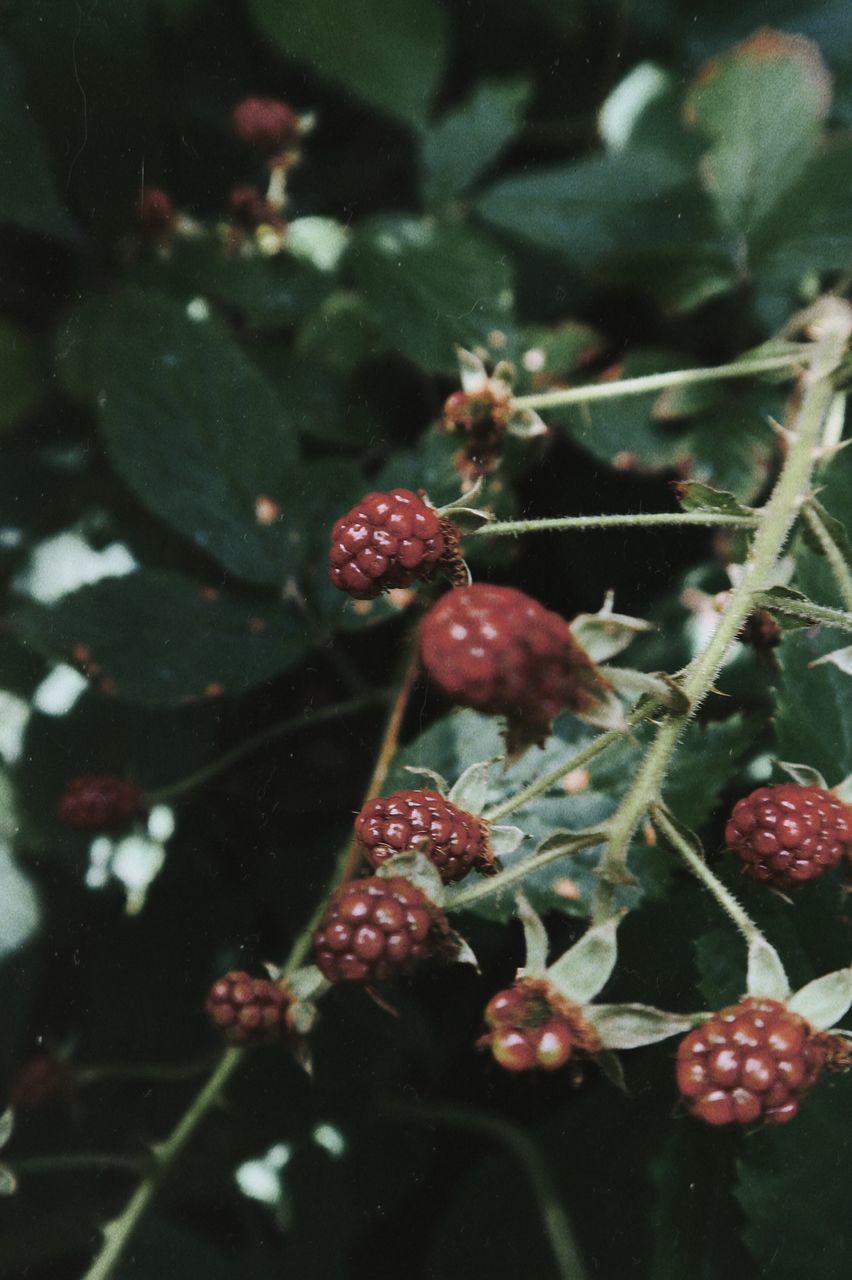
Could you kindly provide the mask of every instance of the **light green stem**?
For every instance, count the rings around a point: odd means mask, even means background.
[[[829,305],[822,316],[822,335],[813,350],[810,369],[802,376],[804,392],[782,470],[768,501],[739,584],[729,594],[727,605],[707,646],[688,669],[681,687],[691,707],[687,716],[665,720],[628,793],[609,823],[609,840],[599,868],[600,882],[593,919],[601,922],[611,914],[616,887],[625,880],[628,849],[637,825],[650,806],[659,798],[664,777],[686,724],[711,690],[729,648],[753,608],[753,594],[767,588],[794,521],[809,492],[817,445],[834,393],[831,377],[845,351],[852,328],[852,313],[845,304]]]
[[[716,527],[728,526],[748,528],[754,528],[760,521],[760,514],[739,514],[719,512],[688,511],[688,512],[648,513],[558,517],[488,523],[465,533],[464,538],[501,536],[550,531],[564,531],[603,530],[624,527],[646,527],[691,526]]]
[[[481,815],[487,822],[495,823],[558,783],[568,774],[581,767],[612,745],[625,739],[625,729],[617,728],[603,733],[581,751],[535,780],[523,789]],[[659,706],[659,700],[645,702],[627,718],[626,728],[634,727],[651,716]]]
[[[387,1114],[415,1121],[427,1125],[432,1123],[483,1134],[502,1145],[515,1156],[526,1174],[541,1214],[542,1222],[554,1256],[560,1280],[585,1280],[586,1273],[574,1236],[573,1229],[549,1170],[537,1146],[527,1133],[500,1117],[457,1107],[426,1104],[414,1108],[388,1108]]]
[[[789,369],[791,374],[808,361],[810,352],[806,346],[794,353],[742,360],[722,366],[678,370],[615,381],[562,389],[513,398],[512,407],[538,410],[661,391],[669,388],[744,377],[771,371]]]
[[[602,843],[606,838],[605,828],[595,831],[579,832],[556,847],[523,860],[491,877],[483,878],[470,887],[448,898],[445,904],[446,910],[452,912],[466,909],[474,904],[524,880],[527,876],[552,862]]]
[[[651,816],[654,824],[695,875],[702,882],[743,935],[747,942],[763,936],[757,925],[753,922],[739,902],[718,879],[672,823],[661,806],[653,805],[651,809]]]
[[[167,1139],[153,1148],[155,1164],[151,1173],[141,1182],[120,1216],[106,1226],[101,1250],[82,1280],[106,1280],[111,1276],[121,1257],[130,1237],[154,1196],[164,1175],[209,1109],[217,1100],[241,1061],[244,1050],[228,1049],[222,1055],[215,1070],[205,1083]]]
[[[852,613],[830,607],[817,604],[809,600],[798,602],[794,599],[776,599],[770,594],[765,597],[758,595],[755,602],[761,608],[808,623],[818,623],[852,632]]]
[[[806,503],[802,511],[803,518],[809,529],[818,542],[829,564],[838,590],[846,608],[852,610],[852,574],[843,551],[837,544],[817,511],[811,503]]]

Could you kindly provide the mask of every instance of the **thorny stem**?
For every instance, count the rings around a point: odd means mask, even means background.
[[[669,843],[709,891],[743,935],[747,943],[763,936],[757,925],[753,922],[739,902],[720,881],[672,823],[663,807],[655,804],[650,810],[653,823]]]
[[[612,745],[625,739],[625,729],[617,728],[603,733],[584,749],[537,779],[528,786],[482,814],[485,820],[494,823],[523,806],[536,797],[558,783],[568,774],[581,767]],[[649,718],[659,706],[658,699],[642,703],[627,719],[625,728],[632,727]]]
[[[791,373],[809,360],[809,348],[803,347],[791,353],[740,360],[729,364],[713,367],[678,370],[628,379],[568,388],[513,398],[513,407],[537,410],[660,391],[673,387],[745,377],[764,372],[789,369]]]
[[[729,648],[753,607],[753,594],[768,587],[772,571],[783,550],[796,515],[808,496],[816,451],[824,422],[833,399],[832,375],[846,349],[852,327],[852,312],[847,305],[827,300],[819,320],[821,334],[813,349],[809,370],[802,375],[803,394],[783,467],[767,503],[740,582],[729,595],[728,603],[708,644],[688,669],[681,686],[689,702],[689,712],[684,717],[672,717],[663,722],[633,784],[609,824],[609,840],[599,868],[600,881],[593,918],[597,923],[611,915],[616,888],[627,879],[627,854],[636,826],[652,804],[658,800],[666,771],[687,722],[709,694]]]
[[[795,598],[785,599],[769,596],[765,598],[757,597],[758,605],[772,612],[798,619],[807,624],[819,623],[847,631],[852,631],[852,612],[817,604],[810,600],[798,602]]]
[[[728,526],[754,528],[760,521],[760,514],[739,514],[709,511],[691,511],[687,512],[649,513],[558,517],[488,523],[466,533],[465,538],[511,535],[549,531],[577,531],[626,527],[695,526],[715,527]]]
[[[385,1113],[390,1118],[397,1117],[426,1125],[435,1124],[481,1134],[502,1145],[515,1156],[525,1172],[538,1205],[545,1231],[552,1250],[560,1280],[585,1280],[586,1273],[574,1236],[572,1225],[564,1208],[548,1167],[537,1145],[527,1133],[500,1117],[459,1107],[423,1104],[416,1107],[388,1107]]]
[[[240,743],[209,764],[176,782],[149,792],[146,797],[149,803],[156,804],[182,795],[205,783],[252,753],[260,747],[283,736],[358,712],[387,700],[385,692],[377,691],[303,713],[276,723]]]
[[[802,509],[803,518],[809,529],[818,542],[829,564],[841,597],[846,608],[852,610],[852,573],[841,548],[837,544],[812,503],[807,502]]]

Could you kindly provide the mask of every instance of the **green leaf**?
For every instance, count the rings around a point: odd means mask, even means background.
[[[848,1142],[847,1121],[852,1100],[852,1074],[836,1079],[829,1090],[823,1083],[802,1102],[801,1110],[791,1125],[757,1132],[740,1149],[736,1195],[748,1221],[743,1237],[754,1258],[754,1272],[767,1280],[800,1280],[805,1276],[845,1277],[852,1246],[852,1226],[848,1210],[848,1191],[852,1175],[852,1144]]]
[[[723,721],[715,721],[705,725],[693,720],[685,732],[681,747],[675,757],[665,785],[666,801],[682,823],[691,828],[700,829],[713,811],[723,790],[738,776],[743,762],[764,727],[759,716],[747,717],[736,714]]]
[[[843,269],[852,257],[852,142],[842,135],[825,143],[751,238],[751,258],[759,278],[764,281],[776,282],[789,290],[792,299],[794,289],[804,272]]]
[[[754,593],[754,602],[756,607],[768,610],[775,615],[780,627],[785,630],[820,624],[847,631],[852,630],[852,615],[846,611],[817,604],[809,599],[801,592],[795,589],[783,586],[775,586],[766,591]]]
[[[512,323],[513,296],[511,271],[506,256],[488,240],[460,226],[444,224],[431,219],[406,218],[388,215],[371,219],[355,232],[348,258],[356,284],[379,323],[387,343],[425,369],[450,373],[456,370],[455,346],[472,347],[485,344],[491,331],[505,331]]]
[[[777,765],[800,786],[828,789],[826,781],[820,772],[808,765],[778,760]]]
[[[633,244],[658,236],[663,241],[679,234],[677,224],[664,199],[689,180],[689,172],[679,158],[663,149],[636,146],[620,153],[584,159],[572,164],[505,178],[486,191],[477,202],[478,211],[488,223],[542,249],[550,250],[585,270],[629,243],[632,228]],[[677,202],[683,214],[683,201]]]
[[[50,236],[70,238],[71,227],[67,216],[59,201],[49,166],[48,156],[26,104],[21,96],[17,66],[10,49],[0,44],[0,177],[3,183],[0,198],[0,225],[10,224]]]
[[[25,333],[16,326],[0,320],[0,431],[14,426],[31,413],[38,405],[42,396],[42,387],[38,367],[35,344]]]
[[[299,557],[293,497],[296,445],[282,409],[270,387],[213,319],[192,320],[183,307],[165,298],[128,291],[117,302],[99,332],[95,355],[95,371],[100,394],[101,424],[111,461],[142,503],[236,575],[258,585],[281,583]]]
[[[819,1030],[825,1030],[832,1027],[842,1019],[852,1005],[852,966],[821,976],[795,993],[787,1002],[789,1008],[804,1018]]]
[[[518,915],[523,927],[525,945],[524,974],[528,977],[543,977],[547,968],[547,959],[549,948],[549,941],[546,929],[540,917],[532,907],[522,892],[518,891],[516,895]]]
[[[605,1048],[613,1050],[628,1050],[659,1042],[672,1036],[687,1033],[695,1024],[695,1019],[687,1015],[671,1013],[644,1004],[591,1004],[584,1011],[584,1018],[597,1029]]]
[[[332,0],[289,0],[285,6],[277,0],[252,0],[251,10],[258,27],[286,58],[306,62],[322,76],[335,82],[378,109],[408,124],[421,125],[425,121],[444,63],[446,43],[446,17],[435,0],[349,0],[345,5]]]
[[[547,979],[566,999],[585,1005],[601,991],[611,976],[617,960],[617,930],[621,917],[613,916],[602,924],[590,927],[580,939],[547,969]]]
[[[704,181],[717,206],[722,221],[731,231],[747,235],[765,217],[799,176],[815,150],[830,101],[830,79],[817,46],[801,36],[791,36],[764,28],[735,48],[703,65],[685,104],[688,121],[712,139],[702,167]]]
[[[674,482],[673,486],[681,506],[686,511],[710,511],[728,514],[749,515],[749,509],[739,502],[732,494],[695,481],[684,482]]]
[[[472,814],[479,814],[483,810],[488,792],[489,775],[495,760],[489,760],[469,765],[453,785],[448,796],[449,800],[460,808]]]
[[[450,110],[424,133],[421,142],[421,163],[424,198],[429,205],[439,205],[464,192],[493,162],[518,130],[523,112],[530,95],[530,83],[524,80],[498,82],[482,82],[462,105]]]
[[[789,993],[789,982],[779,955],[773,947],[760,935],[750,941],[748,949],[748,963],[746,988],[749,995],[784,1001]]]
[[[52,608],[30,604],[21,609],[16,621],[22,640],[45,657],[84,667],[99,689],[130,701],[163,706],[239,692],[267,681],[298,663],[306,652],[305,624],[295,606],[233,597],[200,586],[176,573],[145,570],[122,578],[105,579],[65,597]]]
[[[582,613],[575,616],[570,625],[570,629],[576,640],[596,663],[604,662],[626,649],[638,635],[654,630],[654,624],[641,619],[614,613],[612,609],[612,598],[608,597],[600,611],[595,614]]]
[[[781,758],[802,761],[817,769],[832,783],[852,772],[852,718],[849,714],[849,676],[832,663],[812,664],[834,648],[837,639],[829,634],[815,636],[805,632],[787,633],[778,653],[782,677],[778,691],[775,724],[777,753]]]

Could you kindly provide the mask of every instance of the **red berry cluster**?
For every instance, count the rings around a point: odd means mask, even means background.
[[[269,978],[255,978],[243,971],[231,971],[215,982],[211,988],[206,1001],[206,1009],[212,1024],[230,1045],[246,1046],[273,1039],[286,1031],[286,1014],[290,1001],[285,992]]]
[[[347,982],[361,984],[383,980],[408,971],[425,959],[447,948],[450,930],[442,913],[414,884],[402,877],[368,877],[345,884],[332,895],[325,917],[314,934],[315,960],[324,977],[331,983]]]
[[[852,822],[849,808],[831,793],[821,788],[790,783],[769,787],[761,787],[736,803],[725,829],[726,844],[740,857],[745,874],[760,882],[788,888],[817,879],[840,862],[846,849],[852,846]]]
[[[240,101],[233,109],[231,120],[234,135],[243,143],[265,154],[281,151],[296,142],[300,133],[299,117],[288,104],[273,98],[254,96]]]
[[[447,549],[446,530],[438,513],[414,493],[406,489],[395,489],[388,493],[375,492],[367,494],[357,505],[337,520],[332,529],[330,557],[330,578],[334,585],[357,600],[374,599],[384,591],[411,585],[416,580],[428,580],[433,576]]]
[[[593,704],[596,690],[605,685],[589,657],[575,640],[565,619],[514,588],[478,583],[449,592],[429,610],[421,626],[420,652],[423,665],[434,683],[453,701],[485,713],[504,716],[508,723],[509,751],[544,740],[556,715],[564,708],[582,712]]]
[[[800,1099],[815,1085],[827,1060],[823,1040],[806,1021],[775,1000],[750,997],[713,1015],[700,1027],[689,1033],[679,1045],[677,1060],[678,1088],[692,1115],[714,1126],[788,1123],[797,1113]]]
[[[423,853],[437,869],[444,884],[460,880],[474,867],[486,871],[492,863],[486,826],[481,820],[462,810],[433,789],[398,791],[389,797],[380,797],[367,801],[356,819],[355,831],[370,864],[375,868],[399,853],[411,851]]]
[[[70,826],[83,830],[92,830],[108,828],[123,824],[144,808],[144,797],[139,787],[128,779],[113,775],[81,775],[71,780],[58,803],[58,817]]]
[[[493,470],[499,455],[507,429],[508,401],[499,399],[491,389],[487,387],[480,391],[474,392],[459,391],[450,395],[443,406],[442,425],[445,430],[463,438],[462,469],[474,476],[484,475]]]
[[[539,1068],[550,1071],[564,1067],[576,1054],[593,1054],[601,1047],[596,1032],[582,1018],[580,1009],[566,1001],[541,980],[520,979],[514,986],[497,993],[486,1007],[485,1018],[490,1030],[478,1043],[479,1047],[488,1047],[501,1068],[514,1072],[521,1072]]]

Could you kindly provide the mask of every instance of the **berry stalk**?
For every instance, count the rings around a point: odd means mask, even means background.
[[[743,359],[729,364],[712,367],[678,370],[615,381],[568,388],[513,398],[512,406],[516,408],[544,409],[659,391],[673,387],[746,377],[765,372],[788,370],[792,373],[812,358],[807,347],[800,347],[790,353],[749,359]]]
[[[708,511],[692,511],[688,512],[604,514],[587,516],[573,516],[487,523],[465,534],[466,538],[512,535],[549,531],[588,530],[627,527],[692,526],[717,527],[727,526],[753,528],[759,524],[761,514],[756,511],[753,515]]]
[[[834,398],[832,376],[844,354],[852,331],[852,310],[838,299],[826,298],[814,321],[819,335],[812,352],[810,367],[801,377],[802,397],[795,424],[789,434],[788,453],[770,498],[763,509],[763,517],[750,551],[741,581],[730,594],[716,629],[703,651],[687,670],[682,688],[690,707],[685,717],[671,717],[662,724],[634,782],[609,825],[608,844],[600,866],[601,879],[594,916],[598,922],[610,916],[615,889],[627,876],[627,853],[637,825],[650,806],[658,800],[667,770],[686,724],[711,691],[726,654],[753,607],[753,594],[767,588],[772,572],[784,548],[795,518],[808,498],[821,432]]]
[[[803,519],[811,532],[818,542],[830,566],[837,587],[846,609],[852,610],[852,573],[843,552],[836,542],[812,503],[806,503],[802,510]]]

